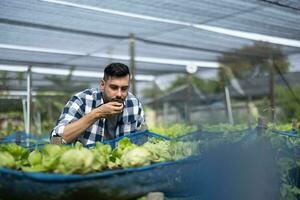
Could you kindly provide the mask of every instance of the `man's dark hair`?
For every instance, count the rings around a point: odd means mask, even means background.
[[[129,75],[130,75],[129,69],[127,65],[120,63],[112,63],[108,65],[107,65],[105,69],[104,70],[104,78],[102,79],[107,80],[108,80],[109,77],[123,77]]]

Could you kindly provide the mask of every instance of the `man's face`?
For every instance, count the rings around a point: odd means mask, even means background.
[[[130,84],[129,75],[122,77],[108,77],[108,79],[106,80],[101,80],[100,85],[100,87],[103,92],[104,97],[104,101],[105,103],[113,101],[123,102],[127,96],[128,95],[129,85]]]

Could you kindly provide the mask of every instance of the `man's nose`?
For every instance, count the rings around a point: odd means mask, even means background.
[[[118,89],[116,95],[117,97],[121,97],[122,96],[122,92],[121,89]]]

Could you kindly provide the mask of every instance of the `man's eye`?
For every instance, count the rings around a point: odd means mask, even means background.
[[[127,91],[128,87],[124,87],[120,89],[123,91]]]
[[[113,86],[109,87],[113,90],[117,90],[119,88],[114,86]]]

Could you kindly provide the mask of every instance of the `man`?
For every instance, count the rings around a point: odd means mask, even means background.
[[[56,126],[51,132],[52,140],[58,137],[61,138],[63,143],[71,143],[76,141],[80,141],[84,145],[92,144],[98,141],[108,140],[126,134],[131,133],[140,129],[145,125],[144,112],[141,103],[135,96],[128,92],[130,84],[130,73],[128,67],[121,63],[111,63],[104,69],[104,76],[100,83],[100,89],[87,89],[74,95],[65,106]]]

